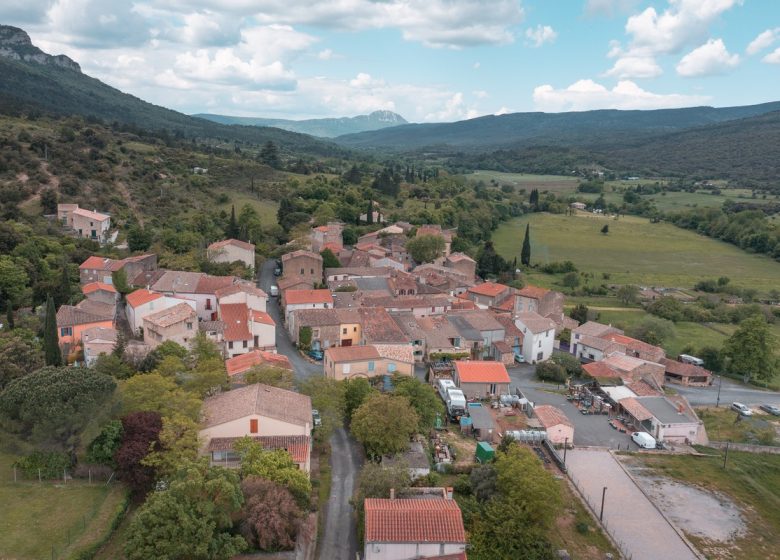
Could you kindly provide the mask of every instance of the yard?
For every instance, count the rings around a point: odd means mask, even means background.
[[[618,220],[605,216],[583,213],[573,216],[539,213],[513,219],[502,224],[492,236],[497,250],[507,259],[519,258],[526,223],[531,225],[531,262],[540,264],[570,260],[582,271],[592,273],[597,282],[601,284],[604,272],[609,275],[608,283],[689,288],[701,279],[729,275],[734,285],[754,288],[766,292],[777,286],[777,279],[780,275],[780,264],[767,257],[749,254],[736,247],[666,223],[652,223],[647,219],[631,216],[623,216]],[[609,232],[606,236],[600,231],[604,225],[609,225]],[[532,273],[528,279],[534,283],[537,277]]]
[[[697,413],[704,424],[708,435],[711,440],[728,442],[767,445],[780,445],[777,430],[778,422],[776,418],[767,414],[755,412],[752,417],[740,417],[736,411],[730,409],[726,407],[716,408],[712,407],[697,409]]]
[[[45,481],[41,485],[36,481],[25,481],[13,482],[13,463],[16,458],[9,454],[0,454],[0,501],[3,513],[0,517],[0,558],[38,560],[42,558],[65,558],[99,541],[109,532],[111,524],[125,500],[124,487],[116,483],[107,487],[103,481],[90,485],[83,481],[69,481],[65,484]]]
[[[655,475],[685,483],[690,486],[726,496],[737,506],[739,515],[744,519],[744,531],[735,535],[726,542],[707,539],[683,529],[700,550],[704,551],[708,558],[747,558],[780,559],[780,465],[780,455],[758,454],[730,451],[725,469],[722,452],[707,448],[701,448],[705,456],[646,454],[637,454],[633,458]],[[700,511],[694,516],[706,521],[713,512]]]

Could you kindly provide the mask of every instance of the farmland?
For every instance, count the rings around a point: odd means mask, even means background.
[[[511,185],[519,189],[524,189],[529,191],[535,188],[541,191],[555,192],[557,194],[575,193],[579,180],[577,177],[548,175],[538,175],[518,173],[505,173],[494,171],[480,170],[466,176],[469,181],[473,183],[481,181],[488,183],[494,181],[500,185],[507,184]]]
[[[625,216],[618,220],[605,216],[580,213],[575,216],[536,214],[513,219],[501,225],[492,236],[498,253],[511,260],[519,255],[526,223],[531,224],[531,262],[542,264],[558,261],[572,260],[580,271],[593,273],[598,280],[608,273],[610,283],[689,288],[701,279],[733,274],[732,280],[735,285],[755,288],[764,292],[777,287],[777,280],[780,276],[780,264],[767,257],[749,254],[734,246],[681,229],[667,223],[652,223],[644,218]],[[609,232],[606,236],[600,231],[604,225],[609,225]],[[532,272],[529,279],[533,282],[537,280]]]

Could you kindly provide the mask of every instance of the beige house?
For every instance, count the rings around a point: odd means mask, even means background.
[[[368,378],[383,375],[392,375],[396,374],[412,376],[414,371],[414,358],[412,345],[367,345],[365,346],[355,346],[333,347],[325,350],[323,362],[325,376],[332,379],[340,380],[358,377],[364,377]]]
[[[144,340],[152,350],[167,340],[175,342],[181,346],[188,347],[190,340],[198,333],[198,320],[196,311],[187,303],[183,302],[143,317],[144,333]]]
[[[82,343],[85,363],[88,367],[94,365],[100,355],[112,353],[116,345],[117,339],[117,333],[116,329],[108,327],[93,327],[82,331]]]
[[[476,261],[469,257],[469,256],[462,253],[451,253],[445,260],[444,266],[456,271],[464,276],[469,280],[473,281],[476,275]]]
[[[571,445],[574,441],[574,428],[573,424],[560,409],[550,405],[542,405],[534,407],[533,411],[540,423],[547,433],[547,437],[550,442],[555,445]]]
[[[286,449],[303,471],[310,473],[310,463],[312,419],[311,397],[294,392],[262,384],[252,384],[247,386],[222,393],[205,399],[202,410],[203,420],[198,439],[203,443],[202,452],[210,457],[212,464],[234,467],[239,465],[240,459],[233,449],[235,441],[246,436],[252,437],[268,449]]]
[[[73,230],[81,237],[91,239],[98,241],[106,241],[110,227],[110,216],[105,214],[80,208],[77,204],[58,204],[58,218],[63,225]]]
[[[317,253],[303,250],[299,250],[282,256],[282,265],[284,276],[295,276],[305,280],[310,281],[316,284],[322,283],[323,279],[323,258]]]
[[[256,266],[255,257],[255,245],[244,241],[233,239],[228,239],[213,243],[207,247],[207,257],[210,262],[219,263],[230,263],[238,261],[244,264],[248,269],[255,270]]]

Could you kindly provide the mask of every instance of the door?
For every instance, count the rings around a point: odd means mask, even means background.
[[[347,347],[352,346],[352,339],[345,339],[341,341],[341,346]]]

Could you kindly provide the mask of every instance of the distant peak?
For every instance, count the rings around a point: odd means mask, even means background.
[[[377,110],[370,113],[368,117],[374,120],[381,122],[391,122],[400,124],[404,124],[408,122],[400,115],[394,112],[387,110]]]
[[[7,58],[13,60],[44,65],[52,65],[76,71],[81,72],[80,66],[75,61],[64,55],[59,55],[53,56],[44,52],[33,44],[28,33],[21,29],[13,26],[4,25],[0,25],[0,57]]]

